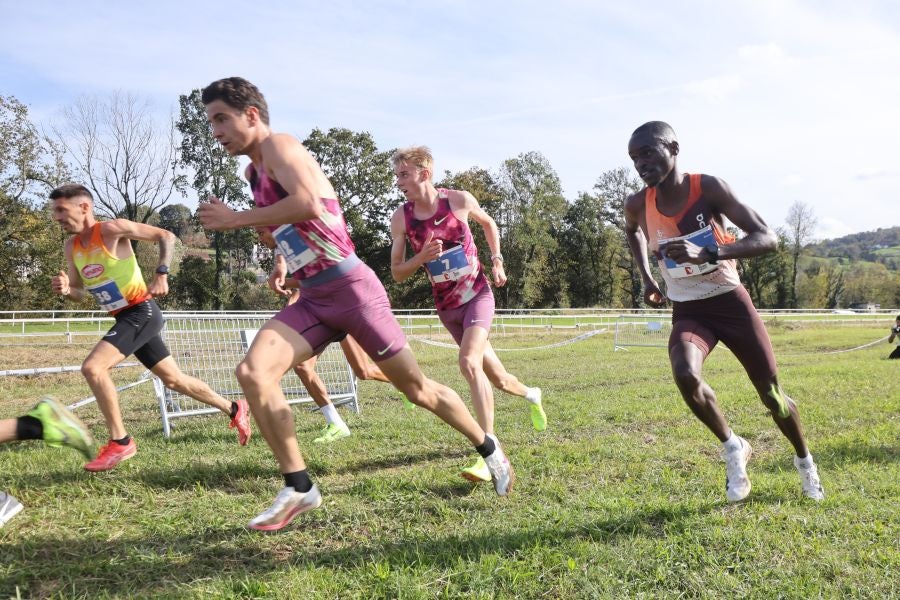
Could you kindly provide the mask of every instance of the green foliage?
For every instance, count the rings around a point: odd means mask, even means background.
[[[170,231],[180,238],[193,233],[193,225],[192,214],[189,208],[185,205],[176,203],[162,207],[159,212],[159,227]]]
[[[58,145],[40,134],[29,118],[27,107],[15,98],[0,95],[0,274],[0,310],[31,308],[52,308],[61,304],[61,300],[50,291],[50,278],[65,267],[62,251],[63,234],[58,226],[53,222],[45,205],[46,193],[70,176]]]
[[[244,181],[240,177],[238,160],[229,155],[214,138],[201,97],[201,90],[195,89],[190,94],[179,96],[180,115],[176,126],[182,137],[180,149],[180,164],[194,171],[191,185],[201,200],[213,195],[236,210],[252,206],[252,200],[246,192]],[[208,292],[213,299],[214,308],[220,310],[226,307],[233,298],[232,292],[236,282],[226,282],[227,276],[239,273],[246,268],[251,258],[256,239],[254,231],[246,229],[241,231],[215,232],[212,236],[212,246],[215,252],[214,269],[214,285]],[[201,308],[198,306],[184,306],[184,308]]]
[[[618,242],[611,252],[609,260],[614,261],[625,277],[616,277],[610,272],[607,279],[610,285],[615,281],[621,281],[618,292],[624,292],[627,303],[610,303],[611,306],[622,305],[633,308],[643,307],[643,292],[639,273],[630,252],[625,236],[624,204],[627,198],[643,188],[643,184],[629,169],[619,167],[602,173],[594,186],[598,198],[603,200],[599,208],[603,220],[618,230]],[[620,295],[615,292],[610,292],[610,298]]]
[[[390,216],[401,201],[400,195],[393,185],[393,174],[390,159],[393,150],[379,151],[373,138],[368,132],[355,132],[345,128],[331,128],[326,133],[316,127],[302,143],[316,159],[331,182],[342,208],[357,253],[361,259],[386,281],[390,279]]]
[[[565,229],[566,201],[563,195],[559,178],[547,159],[538,152],[527,152],[504,162],[499,177],[504,202],[494,217],[501,231],[501,245],[505,258],[505,269],[510,281],[505,287],[495,291],[498,307],[542,307],[565,306],[569,304],[565,267],[566,263],[559,242]]]

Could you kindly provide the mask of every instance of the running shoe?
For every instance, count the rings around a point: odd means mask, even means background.
[[[728,502],[735,502],[743,500],[749,495],[752,486],[746,471],[746,465],[752,453],[752,449],[749,443],[743,438],[738,438],[742,445],[737,449],[730,452],[722,451],[721,457],[726,463],[726,494]]]
[[[306,493],[297,492],[293,487],[284,487],[278,494],[271,507],[250,521],[248,527],[252,529],[263,531],[274,531],[285,527],[292,519],[301,514],[319,507],[322,503],[322,498],[316,485],[315,485]]]
[[[43,439],[48,445],[56,447],[67,446],[77,449],[88,459],[94,458],[94,441],[86,426],[71,412],[51,398],[46,397],[41,399],[38,403],[27,415],[37,419],[42,423],[43,433]]]
[[[810,455],[810,467],[805,467],[801,465],[802,460],[795,456],[794,459],[794,464],[798,471],[801,477],[802,491],[805,496],[813,500],[818,501],[823,500],[825,496],[823,488],[820,481],[816,466],[812,461]]]
[[[492,454],[485,458],[485,462],[490,473],[497,494],[501,496],[508,496],[515,481],[515,474],[508,458],[503,451],[495,437],[496,450]]]
[[[23,510],[23,505],[14,497],[5,492],[0,491],[0,528],[2,526],[16,515]]]
[[[484,458],[479,457],[474,464],[461,470],[460,476],[472,482],[482,482],[491,481],[491,473],[487,466]]]
[[[352,434],[346,424],[328,423],[321,431],[320,436],[314,439],[314,443],[331,443],[340,439],[347,437]]]
[[[547,418],[544,410],[542,406],[542,392],[540,388],[531,388],[532,392],[525,398],[529,404],[530,417],[533,427],[536,431],[544,431],[547,427]]]
[[[96,458],[84,465],[85,470],[92,472],[106,471],[114,468],[117,464],[134,456],[137,452],[135,439],[130,438],[128,444],[123,445],[111,440],[101,448]]]
[[[240,445],[245,446],[248,442],[252,434],[250,419],[249,405],[245,399],[240,399],[236,401],[238,407],[237,412],[229,424],[229,428],[236,428]]]

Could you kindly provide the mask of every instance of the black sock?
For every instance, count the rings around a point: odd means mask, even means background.
[[[20,440],[43,439],[43,423],[38,419],[31,416],[18,417],[16,424],[16,439]]]
[[[475,446],[476,451],[484,458],[486,458],[495,452],[496,446],[494,440],[490,436],[486,435],[484,441],[481,445]]]
[[[231,406],[230,416],[232,420],[236,416],[239,409],[238,403],[237,402],[233,402],[232,401]]]
[[[306,469],[296,472],[283,474],[286,487],[293,487],[298,492],[305,493],[311,490],[313,485]]]
[[[119,439],[111,440],[118,444],[122,446],[124,446],[128,445],[132,437],[128,434],[126,434],[123,438]]]

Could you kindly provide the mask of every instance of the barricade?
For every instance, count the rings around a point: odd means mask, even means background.
[[[243,393],[234,375],[235,368],[243,358],[258,329],[272,317],[268,314],[238,314],[192,315],[182,313],[166,316],[166,324],[162,335],[174,359],[182,371],[205,382],[226,399],[233,400],[243,397]],[[357,414],[359,409],[356,379],[338,344],[331,345],[318,357],[316,371],[324,383],[335,406],[349,404]],[[154,377],[154,387],[160,408],[164,435],[170,437],[173,419],[219,413],[216,409],[167,388]],[[287,372],[282,380],[282,387],[289,404],[313,402],[308,393],[292,369]]]

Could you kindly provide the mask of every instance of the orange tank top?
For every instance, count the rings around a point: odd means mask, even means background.
[[[725,245],[733,243],[736,238],[726,230],[722,216],[712,210],[703,197],[700,174],[685,174],[689,179],[689,195],[684,207],[675,215],[670,216],[660,213],[656,205],[656,188],[645,189],[645,210],[646,228],[650,250],[657,258],[662,276],[666,283],[666,295],[673,301],[690,301],[716,296],[732,290],[740,285],[735,260],[723,260],[715,264],[678,264],[662,255],[659,249],[674,238],[687,239],[702,247],[710,244]]]

